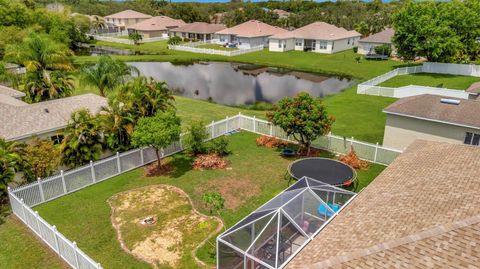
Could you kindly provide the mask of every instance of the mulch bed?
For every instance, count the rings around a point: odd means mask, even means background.
[[[228,161],[221,156],[220,156],[216,154],[203,154],[197,156],[192,165],[193,169],[198,170],[206,170],[219,169],[223,169],[227,167],[229,163]]]
[[[169,163],[162,163],[161,167],[158,167],[158,163],[156,161],[151,164],[145,167],[144,171],[144,175],[147,177],[152,177],[166,175],[170,174],[173,170],[173,166]]]
[[[284,147],[288,146],[288,142],[277,138],[266,136],[261,136],[256,139],[256,142],[257,146],[263,146],[269,148]]]
[[[339,161],[340,161],[348,165],[349,165],[356,170],[360,170],[367,169],[369,165],[370,164],[366,161],[362,160],[359,158],[358,157],[352,145],[350,151],[347,155],[342,155],[339,157]]]

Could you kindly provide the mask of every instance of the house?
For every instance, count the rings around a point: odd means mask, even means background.
[[[285,269],[359,268],[477,268],[480,263],[480,148],[432,141],[418,140],[411,145],[371,183],[356,196],[337,216],[333,218],[303,250],[291,260]]]
[[[106,16],[104,19],[107,26],[111,31],[117,31],[117,32],[126,30],[130,26],[151,18],[152,16],[145,14],[132,10],[125,10],[120,12]]]
[[[170,30],[172,36],[176,36],[184,38],[201,40],[204,41],[212,40],[214,38],[214,34],[217,32],[227,28],[224,24],[211,24],[203,22],[193,22],[195,23],[190,23]]]
[[[313,51],[313,52],[329,54],[350,49],[351,49],[357,45],[361,35],[355,31],[349,31],[324,22],[316,22],[294,30],[274,35],[270,37],[269,48],[270,51],[281,52],[293,50],[302,51]]]
[[[436,95],[425,94],[400,99],[383,110],[387,115],[383,144],[386,147],[402,150],[410,145],[416,139],[421,139],[439,141],[460,144],[479,145],[480,138],[480,100],[451,99]]]
[[[0,127],[0,137],[10,141],[26,142],[35,137],[46,139],[51,139],[56,142],[62,141],[59,132],[65,128],[72,112],[82,108],[86,108],[92,113],[96,113],[100,112],[102,106],[107,106],[107,99],[94,94],[86,94],[53,100],[32,104],[28,104],[18,99],[19,95],[13,90],[8,92],[0,88]]]
[[[382,31],[375,34],[373,34],[360,40],[358,44],[358,53],[361,54],[375,53],[374,48],[381,45],[387,45],[392,48],[392,39],[394,35],[395,31],[391,28],[386,28],[386,29]]]
[[[129,26],[127,28],[129,32],[135,31],[141,34],[143,38],[148,38],[161,37],[168,38],[169,34],[169,31],[175,28],[186,25],[186,23],[182,20],[173,19],[169,17],[165,16],[157,16]]]
[[[215,42],[219,44],[232,43],[237,44],[239,48],[247,49],[252,47],[261,46],[268,47],[268,37],[279,34],[288,32],[288,31],[279,27],[269,25],[259,21],[255,20],[251,20],[246,22],[232,27],[224,29],[215,33]]]
[[[271,11],[273,12],[271,13],[273,13],[277,15],[278,15],[279,19],[284,19],[288,18],[291,14],[291,13],[284,10],[279,9],[275,9]]]

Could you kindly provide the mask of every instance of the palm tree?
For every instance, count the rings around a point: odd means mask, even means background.
[[[96,64],[92,66],[85,66],[82,68],[81,79],[81,84],[96,87],[99,91],[101,96],[106,96],[106,91],[112,91],[116,86],[120,84],[125,83],[128,78],[133,75],[138,75],[138,69],[123,62],[118,60],[114,60],[109,56],[103,55],[105,56],[101,56]]]
[[[64,131],[64,138],[61,144],[61,149],[63,153],[63,163],[72,167],[87,163],[91,160],[96,160],[100,158],[103,149],[104,139],[104,129],[99,125],[96,117],[89,113],[88,109],[81,109],[73,112],[66,128]]]
[[[127,108],[124,103],[120,101],[116,98],[110,98],[108,106],[102,108],[102,112],[99,117],[100,123],[105,129],[106,142],[109,149],[113,150],[118,152],[127,150],[131,148],[131,143],[130,139],[133,132],[136,121],[134,115]]]
[[[128,82],[127,84],[120,88],[119,99],[123,101],[132,112],[136,114],[137,118],[144,117],[150,117],[156,114],[157,111],[165,111],[171,108],[174,108],[174,98],[165,81],[156,81],[152,78],[148,78],[141,76]]]
[[[104,19],[98,16],[93,16],[93,20],[91,21],[91,25],[95,32],[96,33],[99,29],[103,29],[106,28],[106,24],[104,20]]]
[[[7,192],[8,184],[14,179],[15,173],[18,163],[21,160],[16,152],[16,144],[12,142],[8,142],[1,138],[0,139],[0,204],[2,204],[2,200],[5,196]]]
[[[36,102],[70,95],[73,91],[74,86],[68,74],[73,68],[70,57],[72,53],[66,46],[51,39],[48,35],[40,34],[31,34],[23,40],[22,44],[8,46],[5,54],[5,58],[11,61],[25,66],[27,71],[25,83],[26,87],[27,101]]]

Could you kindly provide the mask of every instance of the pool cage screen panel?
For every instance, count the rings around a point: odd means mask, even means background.
[[[275,269],[284,267],[328,222],[346,204],[357,194],[310,178],[304,177],[220,235],[217,239],[217,269]]]

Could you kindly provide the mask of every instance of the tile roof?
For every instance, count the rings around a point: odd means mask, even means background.
[[[466,126],[474,128],[480,128],[480,101],[476,100],[456,99],[449,97],[444,97],[436,95],[424,94],[422,95],[414,96],[403,98],[388,106],[383,111],[388,114],[393,114],[433,121],[438,121],[456,125]],[[458,105],[441,102],[441,99],[456,100],[460,102]]]
[[[223,24],[211,24],[203,22],[193,22],[195,23],[190,23],[171,30],[174,32],[183,32],[192,33],[205,34],[214,33],[222,30],[228,28]]]
[[[187,24],[182,20],[173,19],[169,17],[165,16],[157,16],[151,18],[135,24],[127,27],[128,29],[132,29],[140,31],[158,31],[167,30],[171,28],[175,28]]]
[[[389,166],[367,187],[335,218],[287,265],[286,269],[301,268],[428,268],[461,267],[465,268],[478,266],[480,259],[480,175],[480,148],[475,146],[461,145],[421,140],[417,140]]]
[[[16,98],[20,98],[25,96],[25,93],[22,92],[2,85],[0,85],[0,94],[6,95],[9,96]]]
[[[255,20],[251,20],[244,23],[216,32],[216,34],[231,35],[235,35],[237,36],[250,38],[255,37],[265,37],[282,33],[289,32],[282,28],[274,26],[269,25],[260,21]]]
[[[152,16],[139,12],[132,10],[126,10],[106,16],[105,17],[105,18],[122,19],[145,19],[152,18]]]
[[[364,38],[359,41],[360,42],[376,43],[391,44],[392,42],[392,36],[393,38],[395,31],[394,32],[393,28],[386,28],[386,29],[382,31]]]
[[[19,106],[4,102],[0,102],[0,129],[0,137],[10,140],[15,140],[51,131],[59,130],[65,127],[72,112],[81,108],[86,108],[93,113],[98,113],[102,106],[107,106],[107,99],[94,94],[85,94],[81,95],[42,102],[33,104],[27,104]]]
[[[271,38],[276,39],[283,39],[298,38],[305,39],[328,40],[336,40],[361,36],[362,35],[355,31],[349,31],[343,28],[338,27],[324,22],[314,22],[314,23],[307,25],[297,29],[272,36]]]

